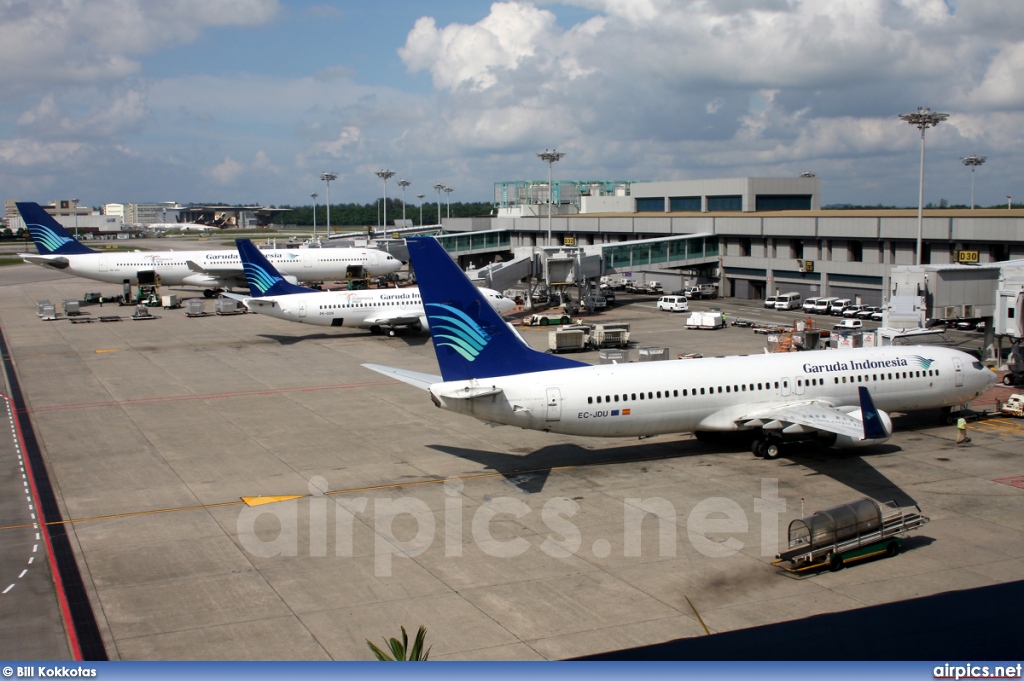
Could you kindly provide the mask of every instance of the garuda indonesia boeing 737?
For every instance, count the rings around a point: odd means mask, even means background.
[[[250,241],[240,239],[236,242],[251,294],[249,297],[233,294],[224,294],[243,302],[250,311],[289,321],[324,326],[343,326],[368,328],[375,334],[387,329],[389,335],[394,336],[398,327],[409,327],[418,332],[429,327],[418,288],[385,289],[354,291],[320,291],[295,285],[285,281],[274,267]],[[494,290],[482,288],[478,291],[500,315],[509,312],[516,306],[513,301]]]
[[[573,435],[618,437],[687,432],[696,433],[749,431],[755,454],[776,458],[786,442],[815,440],[834,447],[857,447],[885,442],[893,431],[888,412],[952,407],[973,400],[996,381],[995,374],[968,354],[948,348],[896,346],[596,366],[532,350],[515,330],[494,313],[439,244],[433,238],[410,238],[407,242],[426,311],[441,377],[367,363],[363,366],[428,391],[434,405],[488,422]]]
[[[38,250],[38,254],[19,254],[24,261],[94,280],[112,283],[135,282],[139,271],[155,271],[163,285],[186,285],[206,288],[209,296],[217,289],[247,286],[242,264],[235,250],[97,252],[79,242],[37,204],[18,202],[17,206]],[[266,251],[268,259],[273,260],[283,275],[297,281],[319,281],[344,279],[351,268],[361,269],[370,276],[383,276],[399,270],[402,263],[389,254],[375,249],[332,248],[328,249],[288,249]]]

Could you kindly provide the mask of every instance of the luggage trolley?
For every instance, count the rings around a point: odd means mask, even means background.
[[[881,503],[867,497],[847,504],[817,512],[809,517],[792,521],[789,526],[789,549],[779,554],[773,564],[792,573],[803,574],[826,567],[832,571],[838,571],[849,563],[883,555],[893,557],[901,551],[904,534],[929,522],[929,518],[923,515],[919,506],[900,507],[893,501]]]

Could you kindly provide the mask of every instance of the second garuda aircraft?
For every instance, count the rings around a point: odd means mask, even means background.
[[[364,366],[427,391],[436,406],[492,423],[572,435],[618,437],[677,433],[748,432],[754,454],[775,458],[787,443],[812,440],[842,448],[883,443],[892,434],[892,422],[887,412],[950,408],[978,397],[997,380],[995,374],[970,355],[947,347],[895,346],[605,365],[593,365],[533,350],[514,329],[494,313],[435,239],[411,238],[406,240],[431,329],[441,376],[370,364]]]
[[[249,240],[238,239],[236,243],[252,295],[225,294],[244,303],[250,311],[289,321],[324,326],[369,328],[371,332],[395,336],[398,327],[408,327],[417,332],[430,328],[417,287],[391,289],[320,291],[295,285],[286,281],[275,268]],[[479,293],[500,316],[515,309],[514,301],[492,289],[480,288]]]
[[[160,278],[160,284],[172,286],[181,285],[203,287],[209,297],[218,289],[245,287],[247,283],[237,251],[212,249],[196,251],[129,251],[97,252],[80,243],[37,203],[20,202],[16,205],[38,249],[38,254],[19,254],[24,261],[89,279],[111,283],[136,282],[139,272],[154,271]],[[385,252],[369,248],[279,249],[266,251],[268,259],[273,260],[284,276],[296,281],[327,281],[345,279],[349,273],[359,270],[372,277],[389,275],[402,267],[402,262]]]

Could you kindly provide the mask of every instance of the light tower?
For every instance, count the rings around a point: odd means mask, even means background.
[[[549,180],[548,184],[549,196],[548,224],[547,229],[547,245],[552,246],[552,216],[554,196],[554,191],[552,175],[552,171],[553,163],[558,161],[566,155],[553,149],[551,150],[545,149],[545,151],[537,153],[537,156],[548,163],[549,167]]]
[[[446,189],[445,185],[439,183],[434,185],[433,189],[437,191],[438,198],[437,199],[437,207],[438,225],[442,224],[441,223],[441,216],[440,205],[441,201],[440,197],[441,191]]]
[[[376,175],[383,180],[384,189],[383,198],[383,225],[385,232],[387,228],[386,213],[386,190],[387,180],[395,175],[395,172],[383,169],[375,172]]]
[[[420,213],[420,226],[423,227],[423,200],[425,195],[421,193],[416,195],[420,203],[419,205]]]
[[[974,172],[976,167],[980,166],[985,162],[987,157],[983,156],[971,155],[972,156],[963,157],[961,160],[964,165],[970,167],[971,171],[971,209],[973,210],[975,206],[974,179]]]
[[[446,194],[447,214],[447,218],[451,219],[450,204],[450,194],[455,190],[449,186],[445,186],[443,190]]]
[[[72,201],[74,207],[75,225],[75,238],[77,239],[79,238],[78,223],[78,206],[80,199],[76,198],[73,198]]]
[[[317,226],[316,219],[316,209],[317,207],[316,200],[318,196],[318,193],[312,193],[311,197],[313,201],[313,241],[316,242],[316,230]]]
[[[396,182],[402,188],[403,196],[403,226],[406,219],[406,188],[411,185],[411,181],[406,179],[402,179]]]
[[[924,174],[925,144],[925,132],[927,128],[936,126],[941,122],[949,118],[949,114],[933,112],[928,108],[919,107],[916,112],[898,115],[900,119],[918,128],[921,133],[921,141],[919,185],[918,226],[916,246],[916,265],[922,265],[923,212]]]
[[[320,176],[321,180],[326,182],[327,186],[326,203],[326,209],[327,215],[326,224],[327,236],[329,239],[331,234],[330,217],[330,208],[331,204],[330,197],[330,182],[337,179],[337,173],[333,172],[322,172]]]

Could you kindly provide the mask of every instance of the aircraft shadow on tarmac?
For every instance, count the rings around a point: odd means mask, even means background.
[[[565,467],[603,465],[666,458],[674,458],[719,452],[725,453],[743,450],[732,443],[721,442],[710,445],[693,440],[679,440],[599,449],[589,449],[572,444],[550,445],[522,455],[439,445],[427,445],[432,449],[477,463],[497,472],[525,493],[537,493],[542,490],[552,470]],[[901,506],[911,506],[916,504],[913,498],[870,464],[866,457],[888,454],[901,450],[895,445],[879,445],[857,450],[837,450],[811,445],[800,450],[789,449],[777,463],[786,466],[800,465],[810,470],[809,476],[822,475],[827,476],[869,497],[882,501],[894,501]]]
[[[261,337],[278,343],[282,345],[293,345],[305,341],[330,340],[341,340],[358,337],[369,336],[369,332],[361,333],[322,333],[299,335],[257,334]],[[399,340],[411,347],[421,346],[427,343],[430,338],[427,334],[404,334],[400,332],[396,337],[390,338],[383,336],[378,336],[382,340]]]

